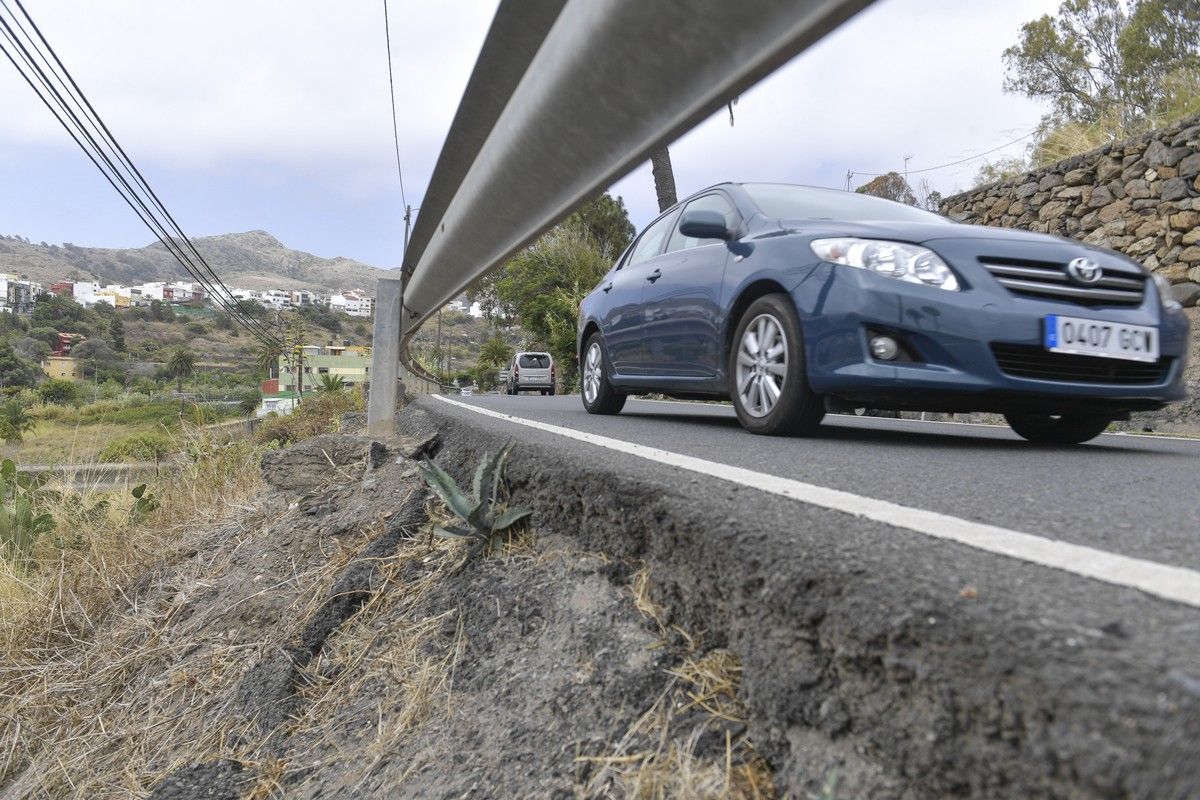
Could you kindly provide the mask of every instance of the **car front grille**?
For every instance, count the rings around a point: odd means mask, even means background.
[[[1141,362],[1118,359],[1057,353],[1035,346],[993,343],[991,349],[1001,371],[1014,377],[1073,383],[1095,383],[1132,385],[1143,384],[1150,385],[1160,383],[1167,377],[1172,358],[1162,357],[1155,362]]]
[[[1139,275],[1106,273],[1096,284],[1084,286],[1072,283],[1063,264],[1023,260],[991,258],[984,257],[979,260],[998,282],[1012,293],[1017,295],[1047,297],[1074,302],[1085,305],[1140,305],[1143,299],[1145,278]]]

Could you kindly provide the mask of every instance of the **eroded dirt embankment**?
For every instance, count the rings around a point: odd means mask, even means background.
[[[54,710],[17,705],[18,745],[0,761],[0,798],[143,797],[184,799],[294,797],[776,797],[769,769],[747,738],[746,710],[736,694],[741,668],[735,656],[666,623],[666,615],[648,596],[649,577],[639,564],[584,549],[570,537],[527,527],[465,566],[461,545],[430,537],[430,516],[444,513],[418,476],[414,459],[439,450],[440,436],[422,424],[412,435],[385,445],[353,435],[321,436],[264,457],[263,474],[272,489],[229,521],[196,535],[128,591],[88,639],[62,645],[42,668],[49,683],[82,670],[93,674]]]
[[[130,589],[90,639],[62,648],[53,669],[89,670],[95,677],[53,716],[26,709],[24,747],[3,755],[0,798],[142,796],[159,798],[374,797],[716,797],[883,798],[1196,797],[1200,692],[1186,682],[1197,629],[1184,626],[1177,653],[1146,653],[1133,621],[1114,621],[1097,588],[1062,578],[1059,607],[1038,607],[1010,591],[1028,577],[1000,560],[981,572],[954,549],[928,550],[918,540],[796,504],[748,501],[714,482],[670,483],[649,472],[536,440],[518,443],[509,470],[510,504],[533,508],[532,527],[461,569],[462,546],[430,537],[429,516],[445,513],[417,477],[415,457],[431,455],[466,486],[483,452],[497,450],[508,438],[424,400],[399,415],[400,438],[386,445],[356,436],[323,436],[266,456],[263,469],[271,490],[236,518],[204,531]],[[902,570],[900,553],[923,556]],[[1180,615],[1155,610],[1163,626]]]

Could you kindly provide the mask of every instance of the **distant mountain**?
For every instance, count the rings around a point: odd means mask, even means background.
[[[225,283],[231,287],[257,289],[304,289],[329,293],[360,287],[373,293],[375,280],[386,271],[346,258],[323,258],[287,247],[266,231],[258,230],[192,239],[196,247]],[[128,285],[154,281],[191,280],[186,272],[160,243],[136,249],[89,248],[68,244],[59,245],[35,244],[19,238],[0,236],[0,272],[24,276],[45,285],[62,280],[91,280]]]

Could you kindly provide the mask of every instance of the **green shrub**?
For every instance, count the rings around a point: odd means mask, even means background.
[[[346,413],[365,410],[364,395],[358,390],[346,392],[326,392],[306,397],[290,415],[268,417],[258,429],[256,436],[260,442],[286,445],[317,434],[337,432],[340,428],[342,416]]]
[[[166,434],[158,432],[142,432],[112,440],[100,453],[99,460],[103,463],[117,463],[137,461],[157,461],[175,450],[175,444]]]
[[[48,404],[67,405],[78,405],[82,400],[82,392],[79,385],[71,381],[63,379],[49,379],[42,383],[37,390],[43,401]]]
[[[241,412],[246,415],[254,414],[262,401],[263,395],[260,389],[255,389],[246,390],[240,394],[238,407]]]

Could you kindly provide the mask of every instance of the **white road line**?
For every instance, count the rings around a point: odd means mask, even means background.
[[[731,482],[739,485],[979,549],[1120,586],[1137,589],[1154,596],[1200,608],[1200,572],[1121,555],[889,502],[620,440],[519,417],[434,395],[435,399],[472,412],[652,461]]]

